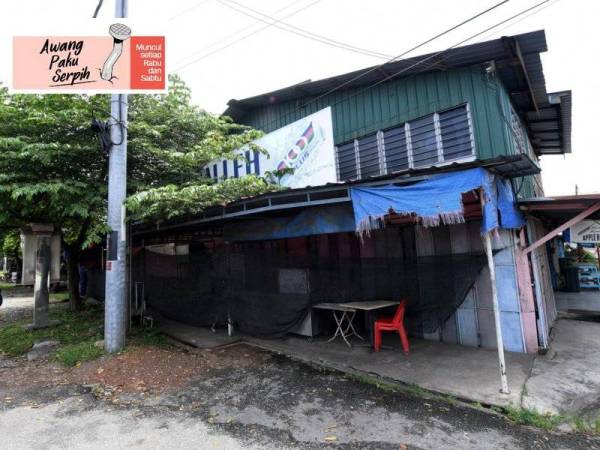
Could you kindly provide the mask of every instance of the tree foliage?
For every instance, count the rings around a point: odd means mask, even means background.
[[[110,113],[110,97],[105,95],[94,96],[60,95],[9,95],[6,89],[0,89],[0,229],[16,229],[30,222],[53,223],[62,230],[66,249],[76,258],[80,250],[93,243],[101,243],[105,235],[108,153],[102,150],[97,136],[90,127],[92,117],[107,121]],[[242,196],[254,195],[276,188],[263,180],[253,177],[216,184],[202,175],[201,167],[212,160],[232,156],[234,151],[260,137],[260,132],[234,123],[230,119],[211,115],[190,103],[190,91],[180,79],[172,77],[168,95],[133,95],[129,97],[128,132],[128,207],[130,218],[148,220],[164,220],[179,214],[189,214],[215,204],[224,204]]]

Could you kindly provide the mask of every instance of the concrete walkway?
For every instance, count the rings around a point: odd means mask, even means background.
[[[340,340],[327,342],[325,338],[309,339],[296,336],[287,336],[282,339],[260,339],[243,336],[242,341],[275,352],[287,355],[297,360],[356,375],[376,376],[388,381],[414,385],[435,392],[454,396],[465,400],[498,406],[522,406],[543,413],[570,415],[583,415],[595,420],[600,410],[600,323],[585,321],[560,319],[555,323],[552,335],[551,351],[542,356],[506,352],[506,360],[510,394],[506,395],[499,392],[500,383],[497,354],[495,350],[476,348],[411,338],[411,351],[407,357],[400,350],[396,339],[383,341],[392,348],[375,353],[366,345],[356,339],[354,348],[349,348]],[[203,347],[209,347],[220,341],[219,335],[206,330],[172,322],[166,332],[185,342]],[[228,338],[223,332],[220,338]]]
[[[261,339],[244,336],[243,341],[274,352],[284,354],[300,361],[358,375],[362,374],[379,377],[389,381],[418,386],[425,389],[471,401],[501,406],[520,403],[521,393],[532,367],[534,356],[514,353],[506,353],[509,385],[511,392],[508,396],[499,392],[500,381],[497,352],[493,350],[475,348],[411,338],[411,352],[407,357],[400,351],[398,342],[390,335],[383,343],[391,348],[375,354],[367,344],[357,340],[356,345],[350,349],[340,340],[327,342],[326,338],[310,339],[289,335],[282,339]],[[174,322],[161,320],[157,328],[175,339],[200,348],[209,348],[233,342],[222,329],[215,333],[208,330]]]
[[[285,354],[302,361],[356,374],[363,373],[380,377],[387,380],[413,385],[442,394],[446,394],[470,401],[501,406],[518,405],[523,387],[531,370],[534,359],[533,355],[506,353],[506,357],[510,395],[500,394],[500,378],[497,351],[411,338],[410,354],[406,356],[397,347],[376,353],[366,347],[354,347],[350,349],[341,342],[328,342],[320,340],[309,341],[298,337],[288,337],[282,340],[246,339],[251,343],[267,349]]]
[[[575,320],[560,319],[556,322],[552,332],[553,338],[551,345],[551,351],[545,356],[540,356],[536,358],[531,376],[526,383],[523,399],[523,406],[536,410],[541,413],[547,413],[570,415],[574,414],[583,415],[595,420],[600,411],[600,323]]]
[[[179,341],[195,347],[205,349],[216,348],[241,341],[240,335],[229,337],[225,331],[220,329],[213,331],[207,328],[200,328],[184,324],[158,316],[155,319],[155,327],[167,335]]]

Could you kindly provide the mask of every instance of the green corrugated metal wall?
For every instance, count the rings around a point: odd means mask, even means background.
[[[487,79],[482,67],[478,65],[465,68],[431,73],[392,80],[361,93],[362,88],[354,90],[341,90],[324,97],[302,109],[298,109],[299,104],[310,101],[310,97],[259,108],[248,112],[241,122],[269,132],[328,106],[332,106],[333,124],[336,144],[437,111],[463,103],[468,101],[473,119],[477,155],[479,159],[486,159],[514,152],[509,126],[510,108],[510,100],[503,86],[494,79]]]

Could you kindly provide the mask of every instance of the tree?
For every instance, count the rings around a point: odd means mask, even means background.
[[[16,269],[20,267],[22,260],[20,234],[18,230],[10,230],[7,232],[2,232],[0,229],[0,256],[8,258],[9,264],[9,268]]]
[[[109,96],[49,95],[9,95],[6,89],[0,89],[0,229],[16,229],[30,222],[52,223],[62,230],[67,259],[68,284],[71,308],[78,309],[81,304],[78,288],[79,280],[78,267],[81,251],[94,243],[101,243],[107,231],[106,214],[108,152],[102,149],[98,137],[90,126],[92,117],[105,119],[109,112]],[[128,205],[131,217],[147,220],[161,220],[179,214],[192,213],[203,207],[226,203],[241,196],[254,195],[276,188],[264,180],[254,177],[216,184],[202,175],[201,167],[215,158],[232,157],[234,150],[248,144],[260,136],[260,132],[203,111],[190,103],[190,91],[180,79],[172,76],[168,95],[130,95],[128,133]]]

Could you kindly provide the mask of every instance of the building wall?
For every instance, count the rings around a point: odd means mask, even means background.
[[[408,298],[409,304],[406,324],[411,336],[472,346],[496,348],[496,341],[489,274],[483,253],[479,221],[463,224],[430,228],[407,226],[389,226],[382,230],[375,230],[361,242],[354,233],[342,233],[276,240],[235,243],[225,249],[222,245],[210,250],[191,245],[189,258],[182,262],[172,256],[143,252],[143,271],[133,277],[133,281],[144,281],[147,303],[167,317],[207,327],[206,318],[220,323],[224,322],[222,307],[226,305],[242,331],[264,333],[273,317],[288,317],[291,324],[296,319],[291,308],[300,313],[315,303]],[[514,256],[514,240],[511,232],[502,231],[494,243],[505,350],[517,352],[526,351],[518,289]],[[290,274],[304,274],[306,291],[290,293],[288,283],[282,283],[282,275],[288,280]],[[249,314],[254,314],[255,320],[248,320]],[[276,328],[285,334],[286,329]]]
[[[481,65],[471,67],[435,72],[388,81],[361,93],[364,88],[339,90],[301,108],[302,104],[312,101],[310,97],[279,103],[249,111],[240,122],[268,132],[274,130],[328,106],[332,106],[333,124],[336,145],[381,129],[396,125],[428,114],[468,102],[473,119],[476,148],[480,159],[487,159],[516,152],[510,129],[510,99],[505,89],[493,75],[487,75]]]
[[[485,265],[462,304],[440,329],[432,333],[424,334],[425,339],[489,348],[496,348],[495,323],[492,302],[491,284],[488,267]],[[524,313],[520,300],[515,261],[515,239],[512,231],[500,230],[498,237],[493,239],[494,259],[495,264],[503,335],[504,347],[507,351],[520,352],[532,352],[537,350],[537,346],[526,345],[525,334],[532,326],[535,333],[535,324],[523,323]],[[458,254],[483,252],[479,221],[470,223],[428,229],[420,228],[416,238],[417,255],[422,256],[443,255],[449,252]]]
[[[557,312],[553,288],[550,278],[549,260],[545,244],[532,251],[530,256],[533,276],[535,299],[539,312],[538,331],[542,345],[548,348],[550,337],[550,331],[557,316]],[[527,221],[527,226],[529,242],[531,243],[543,237],[547,231],[541,222],[533,217],[529,217]]]

